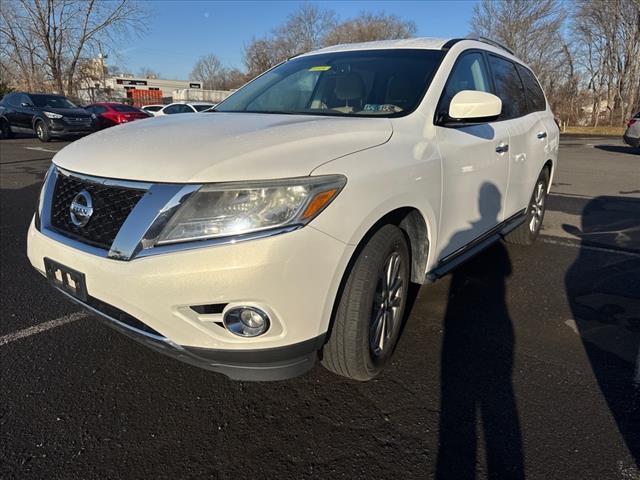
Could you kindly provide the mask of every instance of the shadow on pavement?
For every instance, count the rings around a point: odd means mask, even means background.
[[[505,245],[497,243],[453,272],[444,321],[444,333],[441,363],[441,395],[439,440],[436,479],[475,479],[478,447],[477,427],[481,424],[484,435],[488,478],[524,478],[524,458],[520,425],[512,382],[514,351],[514,328],[506,305],[505,292],[506,279],[511,273],[511,264]],[[501,205],[501,194],[494,185],[486,183],[480,188],[479,203],[482,222],[496,223]],[[452,237],[452,244],[457,244],[456,237],[466,235],[463,230]]]
[[[640,149],[629,146],[609,145],[601,144],[599,145],[595,145],[595,148],[605,151],[609,152],[618,153],[624,153],[634,155],[640,155]]]
[[[627,446],[637,465],[640,466],[640,235],[640,199],[609,197],[597,197],[586,203],[581,216],[581,229],[572,233],[580,238],[582,248],[577,259],[567,272],[565,279],[566,290],[576,328],[579,333],[599,386]],[[603,269],[601,262],[594,262],[595,255],[602,255],[588,247],[595,244],[626,249],[626,254],[613,256]]]
[[[640,199],[631,197],[601,196],[585,201],[579,198],[581,211],[575,211],[580,216],[582,228],[573,225],[563,224],[563,228],[566,232],[579,239],[582,245],[599,246],[640,253]]]

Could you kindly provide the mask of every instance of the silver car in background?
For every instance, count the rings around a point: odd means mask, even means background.
[[[640,112],[638,112],[629,120],[627,124],[627,128],[623,136],[625,143],[630,146],[636,148],[640,148]]]

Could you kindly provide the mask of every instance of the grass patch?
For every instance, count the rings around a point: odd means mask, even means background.
[[[591,127],[583,126],[567,126],[563,131],[561,128],[561,134],[579,135],[592,136],[622,136],[625,130],[625,127],[606,126]]]

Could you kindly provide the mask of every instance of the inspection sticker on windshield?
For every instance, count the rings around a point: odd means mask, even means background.
[[[314,66],[310,68],[309,67],[309,71],[327,71],[331,69],[331,66]]]
[[[401,110],[403,109],[395,105],[389,104],[365,104],[363,110],[370,112],[389,112],[394,113],[403,111]]]

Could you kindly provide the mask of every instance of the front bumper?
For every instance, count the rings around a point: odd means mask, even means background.
[[[50,136],[55,137],[78,136],[82,136],[94,133],[97,129],[95,124],[92,120],[91,125],[77,124],[79,125],[69,124],[61,120],[51,119],[49,132]]]
[[[345,244],[309,226],[289,233],[233,244],[211,246],[120,261],[92,254],[57,241],[36,229],[32,221],[28,236],[28,256],[33,266],[43,273],[45,257],[85,274],[88,294],[102,305],[107,305],[151,328],[154,333],[149,333],[88,302],[81,305],[108,320],[109,325],[157,350],[186,362],[223,373],[236,379],[280,379],[299,374],[311,367],[327,330],[339,284],[354,247]],[[237,337],[222,326],[222,316],[227,309],[237,305],[254,306],[267,312],[272,320],[270,330],[258,337],[248,338]],[[198,313],[190,307],[209,304],[224,305],[222,313]]]
[[[234,380],[249,381],[270,381],[283,380],[303,374],[314,366],[317,353],[324,343],[325,334],[293,345],[257,350],[219,350],[180,346],[167,338],[136,325],[136,319],[129,318],[125,313],[104,304],[90,300],[86,304],[61,290],[57,290],[70,300],[96,316],[107,325],[134,340],[158,352],[188,364],[223,374]]]

